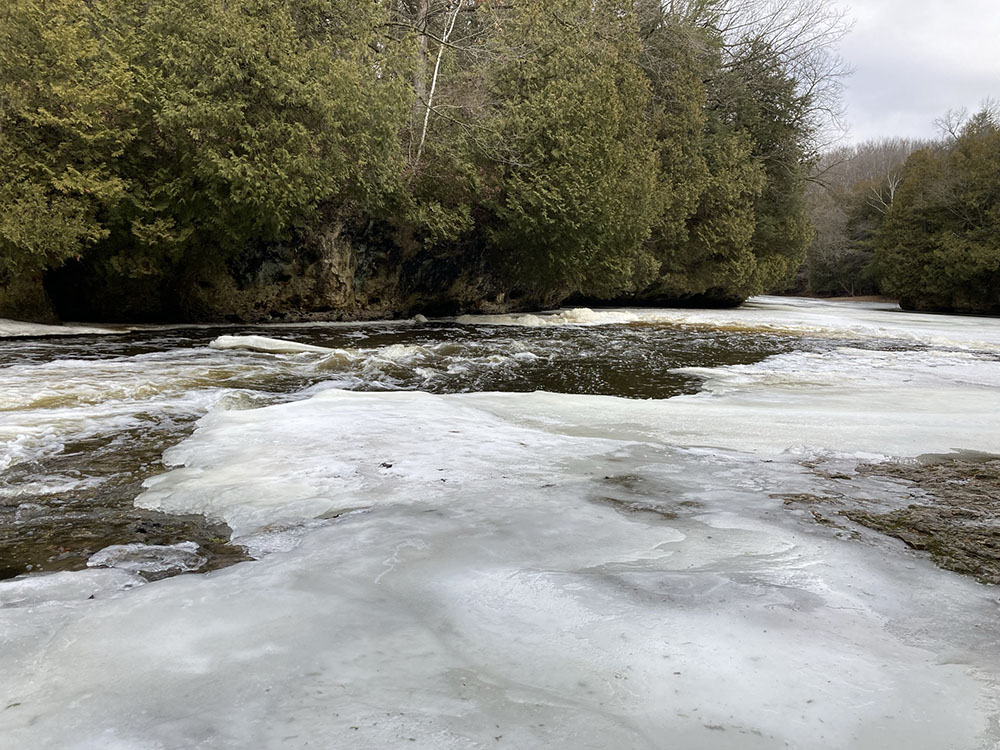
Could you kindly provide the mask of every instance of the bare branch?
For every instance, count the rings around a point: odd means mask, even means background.
[[[455,24],[463,4],[460,0],[456,4],[447,28],[442,37],[443,42],[439,47],[428,96],[421,135],[416,156],[415,163],[419,164],[424,148],[432,107],[443,55],[447,41],[454,29]]]

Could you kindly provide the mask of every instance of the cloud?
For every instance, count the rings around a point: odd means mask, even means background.
[[[845,100],[853,141],[895,136],[932,137],[936,135],[934,120],[950,109],[966,107],[974,111],[985,98],[1000,96],[1000,57],[997,53],[997,41],[1000,37],[1000,15],[993,0],[956,0],[946,5],[935,0],[856,0],[851,9],[856,19],[854,30],[841,44],[840,53],[855,72],[846,82]]]

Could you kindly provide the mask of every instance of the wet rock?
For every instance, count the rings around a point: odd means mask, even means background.
[[[880,464],[862,466],[858,471],[867,476],[884,476],[902,480],[924,492],[919,502],[887,513],[845,509],[842,514],[851,520],[901,540],[914,549],[928,552],[935,563],[947,569],[973,576],[985,583],[1000,584],[1000,457],[938,457],[934,456],[916,464]]]
[[[893,463],[862,463],[855,470],[856,479],[891,480],[895,487],[895,498],[860,497],[847,491],[843,484],[836,484],[837,489],[821,495],[776,495],[788,506],[808,508],[818,523],[828,524],[845,519],[902,541],[912,549],[928,553],[933,561],[943,568],[974,577],[983,583],[1000,584],[1000,457],[987,454],[962,453],[958,454],[924,456],[916,461]],[[825,479],[851,481],[850,477],[830,473],[817,466],[809,466],[816,475]]]
[[[29,573],[85,570],[95,552],[114,546],[168,546],[186,542],[195,544],[205,562],[196,569],[205,572],[250,559],[244,547],[230,543],[231,530],[227,525],[196,514],[167,514],[134,507],[133,500],[142,491],[142,479],[161,468],[157,460],[164,447],[155,442],[146,454],[142,451],[127,453],[94,451],[94,445],[70,445],[66,453],[47,459],[43,463],[15,467],[4,475],[8,486],[27,485],[33,470],[47,475],[68,473],[81,454],[89,456],[88,469],[103,480],[53,495],[24,493],[18,495],[15,502],[0,506],[0,581]],[[188,571],[183,566],[139,573],[147,579],[160,578]]]

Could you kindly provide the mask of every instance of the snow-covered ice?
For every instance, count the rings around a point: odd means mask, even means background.
[[[0,583],[0,736],[13,747],[104,748],[640,748],[985,750],[1000,745],[1000,609],[994,589],[939,569],[895,542],[854,539],[786,509],[777,494],[817,492],[822,480],[802,463],[821,456],[876,458],[968,449],[1000,453],[1000,376],[994,322],[936,318],[916,325],[922,344],[948,339],[945,348],[858,349],[779,354],[752,365],[694,370],[706,385],[700,394],[658,401],[546,393],[364,393],[327,389],[299,401],[246,410],[213,409],[165,458],[170,470],[150,480],[138,504],[172,512],[198,512],[230,523],[236,538],[259,544],[259,559],[205,575],[181,576],[127,590],[125,579],[108,579],[94,600],[80,595],[97,585],[87,574],[131,575],[118,570],[84,571],[53,582],[49,600],[25,578]],[[893,312],[867,307],[873,337],[901,338]],[[832,306],[823,324],[833,331],[845,312]]]

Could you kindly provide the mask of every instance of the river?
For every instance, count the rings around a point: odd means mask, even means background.
[[[914,501],[914,487],[861,467],[913,465],[931,455],[1000,454],[1000,320],[907,314],[890,305],[761,297],[733,310],[567,310],[541,314],[370,323],[208,327],[52,328],[0,321],[0,745],[13,748],[706,748],[1000,748],[1000,601],[997,589],[935,566],[927,556],[808,500],[835,497],[839,507],[890,511]]]

